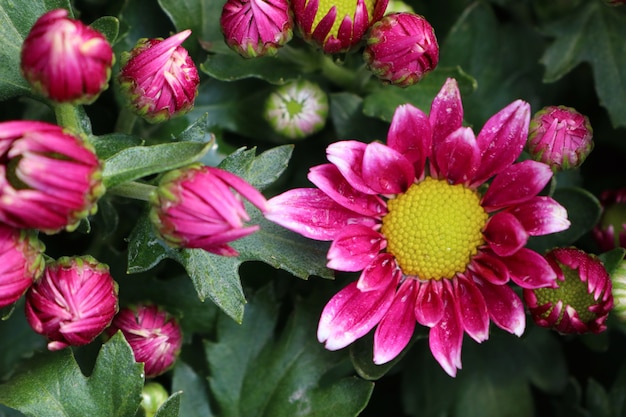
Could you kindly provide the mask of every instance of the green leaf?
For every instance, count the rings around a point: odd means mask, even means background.
[[[177,391],[181,391],[182,395],[180,401],[180,408],[179,415],[186,417],[211,417],[214,415],[211,410],[208,400],[208,388],[205,380],[198,375],[191,366],[180,360],[174,366],[172,381],[172,390]]]
[[[140,405],[143,382],[143,365],[135,362],[130,347],[119,332],[101,347],[93,372],[90,377],[84,377],[70,349],[37,355],[27,363],[25,371],[15,376],[7,383],[0,386],[0,403],[16,409],[30,417],[116,417],[132,417]]]
[[[280,53],[275,56],[267,56],[248,59],[242,57],[233,51],[225,51],[225,53],[221,53],[209,55],[204,63],[199,67],[203,72],[219,80],[230,82],[247,78],[258,78],[273,84],[283,84],[290,80],[297,79],[300,75],[298,66],[282,58]]]
[[[331,374],[340,362],[343,356],[325,350],[315,338],[315,331],[318,315],[303,301],[297,302],[295,310],[277,336],[275,334],[279,308],[277,300],[266,288],[253,297],[247,307],[244,321],[241,327],[230,320],[219,320],[216,342],[205,342],[206,355],[211,373],[209,384],[223,417],[244,417],[261,416],[282,417],[313,416],[326,417],[331,415],[336,417],[355,416],[367,405],[374,384],[351,376]]]
[[[91,136],[88,141],[94,146],[96,153],[100,160],[105,160],[111,157],[117,153],[127,148],[134,147],[138,147],[143,145],[143,140],[136,136],[133,136],[120,133],[113,133],[100,136]]]
[[[599,383],[593,379],[589,379],[587,382],[586,397],[586,406],[592,416],[597,417],[611,417],[611,409],[608,395],[604,388]]]
[[[362,141],[367,141],[386,138],[389,125],[376,118],[368,117],[363,113],[363,99],[358,95],[346,92],[330,93],[330,116],[337,134],[336,140],[349,140],[357,138]]]
[[[155,417],[179,417],[179,412],[181,396],[182,392],[178,391],[173,394],[160,406],[155,415]],[[182,415],[186,417],[188,416]]]
[[[618,269],[626,253],[626,249],[618,247],[606,252],[599,255],[599,258],[602,262],[608,274],[611,275]]]
[[[556,39],[546,50],[541,59],[546,68],[544,81],[551,82],[558,80],[582,62],[586,62],[592,65],[596,89],[601,105],[606,108],[614,127],[626,127],[626,103],[623,92],[626,91],[626,54],[624,50],[624,39],[626,39],[626,15],[621,14],[597,1],[590,1],[573,13],[544,28],[544,33]]]
[[[223,160],[219,167],[240,176],[257,189],[263,190],[277,180],[287,167],[293,151],[294,145],[285,145],[272,148],[255,157],[256,148],[246,150],[242,148]]]
[[[105,36],[107,40],[110,44],[114,44],[117,39],[119,32],[119,25],[120,23],[118,19],[112,16],[105,16],[99,18],[90,24],[93,29],[97,30]]]

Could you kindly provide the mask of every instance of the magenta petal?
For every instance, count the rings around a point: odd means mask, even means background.
[[[469,267],[473,271],[475,275],[496,285],[502,285],[507,283],[510,278],[508,269],[504,263],[500,259],[500,257],[488,250],[483,250],[474,257]]]
[[[378,142],[372,142],[366,146],[363,158],[362,175],[368,187],[377,193],[384,194],[399,194],[407,190],[415,179],[415,172],[411,163],[401,154],[395,150]]]
[[[484,235],[491,249],[499,256],[510,256],[526,245],[529,236],[523,226],[516,217],[509,213],[505,212],[498,212],[488,220],[485,228]]]
[[[478,145],[481,150],[482,158],[481,165],[472,182],[475,186],[481,184],[513,163],[519,156],[527,140],[530,117],[530,105],[522,100],[516,100],[491,117],[482,128],[477,138]]]
[[[333,297],[326,305],[321,315],[317,333],[318,340],[329,350],[337,350],[342,348],[368,333],[380,321],[391,305],[395,294],[395,283],[391,282],[388,286],[380,290],[365,292],[358,290],[356,282],[352,282]]]
[[[389,309],[379,324],[374,335],[374,346],[373,359],[374,363],[378,365],[386,363],[392,360],[399,355],[409,342],[413,334],[415,327],[414,306],[417,285],[415,280],[407,279],[400,287]]]
[[[392,255],[387,253],[381,253],[374,259],[368,267],[364,269],[357,283],[357,288],[361,291],[366,292],[375,290],[379,290],[385,287],[390,281],[398,279],[400,273],[396,266],[396,264]]]
[[[431,156],[432,136],[432,129],[427,115],[419,109],[409,104],[398,106],[394,113],[388,133],[387,140],[387,145],[404,155],[413,165],[415,170],[416,176],[421,178],[424,171],[426,159]]]
[[[552,171],[548,165],[538,162],[530,160],[526,160],[512,165],[495,177],[484,196],[482,203],[484,208],[493,210],[504,207],[529,201],[539,193],[546,185],[550,180],[552,176]]]
[[[463,127],[454,131],[442,141],[435,144],[434,149],[435,159],[439,176],[446,179],[453,184],[465,183],[466,184],[472,179],[480,163],[480,154],[473,131],[469,128]]]
[[[441,294],[443,303],[443,315],[441,319],[435,326],[431,328],[429,335],[429,344],[432,354],[446,372],[452,377],[456,376],[456,371],[461,368],[461,350],[463,335],[463,329],[460,318],[458,314],[453,295],[444,286]]]
[[[329,261],[327,265],[328,267],[336,270],[354,272],[362,270],[372,263],[374,259],[379,252],[386,247],[386,242],[383,236],[370,227],[356,224],[347,226],[337,234],[331,245],[327,255]]]
[[[527,248],[523,248],[511,256],[501,258],[509,270],[511,279],[522,288],[527,288],[531,289],[547,287],[552,287],[557,277],[556,273],[545,258],[539,254]]]
[[[431,327],[438,323],[442,319],[444,312],[444,308],[442,294],[443,289],[441,281],[429,280],[426,282],[420,283],[418,290],[415,308],[415,317],[418,322],[424,326]]]
[[[520,337],[523,333],[525,328],[525,317],[524,306],[517,294],[508,285],[495,285],[480,279],[474,278],[475,283],[480,290],[486,303],[491,319],[497,326]]]
[[[480,291],[473,282],[464,277],[458,277],[453,281],[454,295],[457,301],[456,305],[465,330],[469,336],[479,343],[487,339],[489,334],[489,315],[486,303]]]
[[[343,176],[348,182],[353,187],[357,190],[366,194],[378,194],[374,191],[366,184],[363,178],[362,170],[363,164],[363,159],[367,144],[356,141],[341,141],[333,143],[327,147],[327,159],[337,167]]]
[[[361,224],[373,227],[377,222],[370,217],[364,216],[342,207],[321,191],[317,189],[302,189],[289,190],[275,197],[268,201],[268,210],[265,214],[266,218],[271,221],[311,239],[322,240],[333,240],[348,224]]]
[[[527,202],[519,205],[509,210],[523,225],[529,235],[536,236],[559,232],[568,229],[571,223],[568,219],[568,214],[566,209],[552,198],[545,196],[537,196]]]
[[[429,117],[433,134],[432,144],[436,145],[444,140],[450,134],[462,126],[463,116],[463,108],[460,94],[456,80],[452,78],[448,78],[443,86],[432,102]]]

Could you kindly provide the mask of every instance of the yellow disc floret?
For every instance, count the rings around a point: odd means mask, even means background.
[[[424,181],[412,185],[407,192],[388,201],[388,213],[383,219],[382,233],[387,240],[387,250],[394,255],[404,274],[414,276],[419,279],[435,279],[452,278],[455,274],[465,271],[470,260],[477,252],[480,245],[484,243],[482,231],[488,216],[480,204],[480,199],[476,192],[460,184],[451,186],[447,181],[427,177]]]
[[[358,1],[356,0],[320,0],[317,12],[312,25],[312,30],[314,30],[322,19],[328,14],[332,7],[336,7],[336,17],[332,27],[326,39],[332,35],[337,38],[340,25],[346,16],[349,16],[354,24],[356,10]],[[365,4],[368,14],[368,19],[372,18],[376,2],[373,0],[365,0]]]

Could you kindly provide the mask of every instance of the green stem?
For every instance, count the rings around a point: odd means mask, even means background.
[[[115,132],[128,134],[132,134],[133,128],[138,117],[130,111],[126,109],[123,109],[119,112],[115,127]]]
[[[150,201],[151,195],[158,187],[151,185],[132,181],[132,182],[123,183],[107,190],[111,194],[124,197],[131,198],[144,201]]]
[[[85,117],[81,117],[82,107],[66,103],[54,103],[53,107],[55,114],[57,124],[74,132],[74,133],[87,138],[91,133],[91,127],[89,121]]]
[[[321,71],[325,77],[346,90],[358,93],[362,93],[367,87],[368,83],[371,79],[372,74],[364,65],[355,71],[342,66],[336,63],[331,56],[325,55],[321,61]]]

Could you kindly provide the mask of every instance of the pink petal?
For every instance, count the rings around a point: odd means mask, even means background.
[[[500,257],[488,250],[483,250],[473,258],[469,268],[475,275],[496,285],[502,285],[507,283],[510,277],[508,269],[504,263],[500,259]]]
[[[545,196],[537,196],[532,199],[522,204],[516,206],[508,210],[512,214],[519,220],[530,236],[536,236],[559,232],[568,229],[571,223],[568,219],[568,214],[566,209],[552,198]]]
[[[257,189],[241,178],[236,175],[224,170],[217,168],[207,167],[207,170],[226,183],[226,184],[234,189],[262,212],[268,209],[266,199]]]
[[[511,256],[501,258],[509,270],[510,274],[512,280],[521,287],[530,289],[548,287],[552,286],[557,277],[556,273],[545,258],[539,254],[527,248],[523,248]]]
[[[397,357],[408,344],[413,334],[415,328],[414,305],[417,289],[417,285],[415,280],[407,279],[400,287],[389,309],[379,324],[374,335],[374,350],[373,359],[374,363],[378,365],[386,363]]]
[[[371,228],[363,225],[356,224],[347,226],[337,234],[331,245],[327,255],[329,261],[327,266],[335,270],[353,272],[362,270],[372,263],[374,259],[386,246],[386,242],[383,236]]]
[[[433,280],[429,280],[426,282],[421,282],[418,289],[417,298],[415,308],[415,317],[418,322],[424,326],[431,327],[437,324],[442,319],[444,312],[444,305],[442,299],[442,293],[443,289],[441,281]]]
[[[480,291],[473,282],[464,277],[458,277],[453,280],[454,296],[456,300],[456,305],[465,330],[469,336],[479,343],[487,339],[489,334],[489,316],[487,306],[483,297]]]
[[[482,158],[481,165],[472,182],[475,186],[481,184],[513,163],[519,156],[526,142],[530,118],[530,105],[522,100],[517,100],[504,108],[489,119],[481,130],[477,138],[478,145],[481,150]]]
[[[337,167],[343,176],[348,182],[353,187],[358,191],[367,194],[378,194],[374,191],[366,184],[363,178],[362,170],[363,164],[363,159],[367,145],[364,143],[356,141],[342,141],[333,143],[327,147],[327,159]]]
[[[318,340],[329,350],[337,350],[342,348],[368,333],[380,321],[391,305],[395,294],[395,282],[390,282],[388,286],[380,290],[365,292],[358,290],[356,282],[352,282],[333,297],[326,305],[321,315],[317,333]]]
[[[513,290],[508,285],[496,285],[492,284],[487,281],[474,277],[474,281],[480,290],[486,303],[492,321],[500,328],[518,336],[523,334],[525,327],[525,315],[523,303]]]
[[[385,287],[390,281],[399,279],[400,272],[397,268],[396,264],[392,255],[387,253],[381,253],[364,269],[357,283],[357,288],[361,291],[366,292],[375,290],[379,290]]]
[[[463,183],[467,184],[473,177],[480,163],[480,154],[473,131],[470,128],[462,127],[453,132],[442,141],[438,142],[434,148],[435,159],[438,170],[439,176],[446,179],[453,184]]]
[[[432,144],[436,145],[444,140],[450,134],[462,126],[463,116],[463,108],[460,94],[456,80],[452,78],[448,78],[432,102],[429,117],[432,130]]]
[[[484,235],[491,249],[499,256],[510,256],[526,245],[529,236],[523,226],[516,217],[509,213],[505,212],[498,212],[488,220],[485,228]]]
[[[428,117],[419,109],[409,104],[398,106],[394,113],[388,133],[387,140],[387,145],[404,155],[413,165],[417,177],[421,178],[424,172],[426,159],[431,156],[432,129]]]
[[[455,377],[457,369],[461,369],[461,350],[463,335],[463,327],[455,305],[456,301],[453,296],[450,289],[445,288],[445,284],[441,294],[444,307],[444,313],[441,319],[435,326],[431,328],[429,335],[429,344],[432,354],[442,367],[450,376]]]
[[[529,201],[539,193],[546,185],[550,180],[552,176],[552,171],[548,165],[531,160],[527,160],[522,162],[512,165],[495,177],[488,189],[483,198],[482,205],[488,210],[493,210],[504,207]]]
[[[389,147],[378,142],[372,142],[366,146],[363,158],[362,175],[368,187],[377,193],[384,194],[398,194],[406,191],[415,179],[415,172],[411,163],[400,153]]]
[[[271,221],[311,239],[322,240],[333,240],[347,225],[360,224],[372,227],[377,223],[374,218],[364,216],[342,207],[320,190],[302,188],[289,190],[275,197],[268,201],[268,210],[265,214],[266,218]]]

